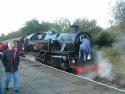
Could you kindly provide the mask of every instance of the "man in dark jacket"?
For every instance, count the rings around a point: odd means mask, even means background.
[[[19,92],[19,73],[18,68],[20,60],[18,52],[14,50],[14,44],[11,40],[9,43],[8,41],[8,48],[5,52],[4,50],[3,57],[3,65],[5,68],[6,77],[5,84],[5,89],[8,90],[9,90],[9,84],[12,76],[13,76],[14,82],[14,86],[13,87],[15,92]]]

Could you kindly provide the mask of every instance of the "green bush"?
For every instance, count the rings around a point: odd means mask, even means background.
[[[112,32],[108,33],[110,32],[103,32],[99,33],[99,34],[97,38],[96,43],[99,47],[111,47],[113,42],[115,41],[115,38],[113,33]]]

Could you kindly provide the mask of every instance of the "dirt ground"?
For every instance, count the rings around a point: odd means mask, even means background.
[[[41,64],[30,62],[32,61],[24,60],[22,58],[20,65],[20,92],[17,94],[125,94],[124,92],[119,91],[103,86],[99,84],[97,84],[93,82],[88,81],[84,79],[79,78],[72,75],[67,74],[63,72],[56,70],[53,69],[45,66],[39,65]],[[12,87],[13,83],[11,81],[10,88],[10,94],[15,94],[13,91]]]

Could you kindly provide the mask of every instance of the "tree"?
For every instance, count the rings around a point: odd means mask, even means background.
[[[0,42],[1,41],[5,40],[6,36],[5,38],[5,34],[1,34],[0,38]]]
[[[45,32],[53,28],[54,27],[54,23],[51,23],[42,21],[41,26],[40,32]]]
[[[70,30],[71,23],[70,22],[68,19],[60,18],[61,19],[57,19],[55,22],[55,29],[56,29],[60,32],[66,32]]]
[[[8,36],[7,34],[5,39],[12,39],[21,37],[21,32],[17,31],[13,31],[15,32],[9,33]]]
[[[115,26],[117,27],[118,31],[120,31],[125,32],[125,0],[120,0],[118,1],[117,1],[115,6],[114,6],[112,11],[113,13],[113,15],[114,21],[113,21]]]
[[[25,36],[32,33],[44,32],[47,31],[52,28],[53,24],[53,23],[46,22],[42,21],[41,23],[37,20],[36,19],[32,19],[32,20],[27,21],[24,26],[25,27],[22,27],[19,31],[21,32],[22,36]]]
[[[74,25],[75,24],[79,25],[79,31],[81,32],[85,31],[83,32],[93,32],[91,31],[97,32],[98,31],[102,31],[102,27],[101,29],[100,27],[96,25],[96,20],[92,20],[90,21],[86,19],[77,19],[74,21]]]
[[[113,34],[109,32],[100,32],[97,40],[96,43],[99,47],[111,47],[113,42],[115,42],[115,38],[111,35]]]
[[[45,32],[49,30],[56,25],[53,23],[46,22],[42,21],[41,24],[38,20],[34,19],[33,19],[28,21],[23,25],[25,26],[22,27],[17,31],[10,33],[3,38],[3,36],[0,37],[1,40],[11,39],[19,37],[23,37],[27,35],[32,33]]]
[[[22,35],[26,35],[32,33],[39,32],[41,29],[41,25],[38,20],[34,19],[31,20],[26,22],[24,26],[25,27],[23,27],[18,31],[22,31],[21,32]]]
[[[125,23],[125,1],[121,0],[119,1],[117,1],[116,4],[113,9],[113,14],[116,24],[119,24],[117,25],[124,23]]]

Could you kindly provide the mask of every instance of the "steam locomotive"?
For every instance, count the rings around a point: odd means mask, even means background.
[[[85,32],[78,32],[78,26],[72,26],[73,29],[69,32],[59,33],[55,31],[50,31],[42,33],[31,34],[22,39],[21,38],[19,39],[14,40],[19,52],[25,54],[30,53],[34,54],[35,57],[38,62],[51,66],[67,71],[70,70],[75,73],[77,73],[81,71],[82,69],[92,70],[97,70],[97,66],[98,65],[94,64],[94,53],[92,49],[90,53],[89,54],[89,58],[87,58],[87,63],[85,64],[78,58],[79,52],[79,48],[81,39],[84,37],[85,37],[90,40],[91,44],[91,49],[92,47],[92,39],[89,33]]]

